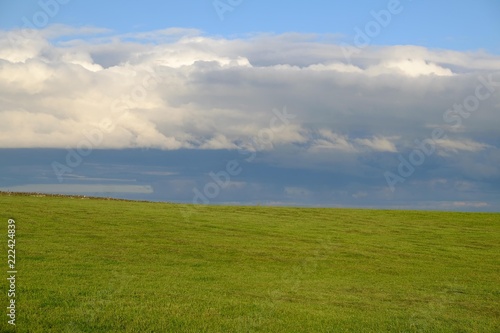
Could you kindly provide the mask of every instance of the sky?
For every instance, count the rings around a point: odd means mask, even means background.
[[[202,1],[124,1],[32,0],[19,2],[0,0],[0,190],[107,196],[131,199],[191,203],[349,207],[477,211],[500,211],[500,37],[500,1],[443,1],[294,1],[290,2],[230,0]]]

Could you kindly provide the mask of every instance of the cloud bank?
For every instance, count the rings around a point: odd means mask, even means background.
[[[104,29],[89,27],[78,28],[55,25],[38,31],[0,31],[0,148],[56,148],[80,150],[142,148],[167,151],[187,150],[200,151],[215,151],[219,150],[260,152],[256,160],[271,167],[333,173],[336,179],[350,179],[341,192],[322,192],[298,181],[282,185],[277,191],[289,199],[323,197],[339,196],[357,200],[394,197],[385,184],[384,172],[390,171],[409,187],[398,194],[411,202],[412,188],[419,188],[419,193],[438,189],[451,194],[462,180],[476,185],[472,191],[497,191],[500,180],[500,139],[498,128],[500,121],[500,56],[479,51],[461,52],[408,45],[367,47],[345,59],[341,47],[312,34],[260,34],[240,36],[231,39],[205,35],[198,30],[175,28],[141,33],[120,35]],[[425,160],[412,166],[420,171],[410,178],[397,171],[402,163],[413,163],[420,154]],[[449,202],[449,207],[479,206],[473,198],[465,196]],[[249,179],[240,182],[236,179],[234,189],[265,188]],[[427,155],[414,153],[423,142],[432,142]],[[183,179],[176,179],[171,187],[179,186]],[[341,180],[331,186],[343,185]]]
[[[495,90],[499,88],[500,57],[481,53],[465,53],[412,46],[375,47],[362,50],[347,63],[339,46],[317,41],[317,36],[296,34],[282,35],[260,35],[231,39],[204,36],[197,30],[175,28],[159,31],[115,36],[102,29],[53,26],[41,31],[12,31],[0,33],[0,81],[2,102],[0,106],[0,147],[77,147],[87,133],[106,120],[110,128],[96,148],[119,148],[146,147],[164,149],[196,148],[201,149],[239,149],[270,124],[271,109],[286,107],[295,117],[293,123],[283,124],[275,145],[296,145],[313,150],[322,149],[356,152],[369,150],[395,152],[400,151],[428,125],[450,125],[443,118],[444,112],[476,89],[479,76],[494,75]],[[464,122],[453,146],[484,146],[485,142],[475,142],[478,134],[495,133],[500,101],[496,93],[479,111]],[[443,142],[443,148],[451,146]]]

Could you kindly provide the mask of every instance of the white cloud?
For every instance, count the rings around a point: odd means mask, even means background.
[[[370,139],[364,138],[366,139],[356,139],[355,142],[361,145],[367,146],[368,147],[376,151],[387,152],[397,152],[397,149],[395,145],[389,138],[381,137],[374,137]],[[398,138],[392,138],[393,140]]]
[[[236,145],[229,140],[223,135],[222,134],[218,134],[211,138],[209,139],[203,143],[200,147],[202,149],[236,149],[237,147]]]
[[[395,60],[387,62],[384,62],[378,65],[369,68],[367,72],[372,75],[391,74],[398,73],[410,76],[411,77],[416,77],[424,75],[451,76],[454,74],[449,68],[445,68],[438,65],[434,63],[426,61],[423,59],[416,59],[408,58],[410,59],[399,60]]]
[[[92,148],[151,147],[165,149],[197,148],[204,149],[236,149],[247,146],[267,129],[272,131],[271,143],[252,146],[258,150],[276,150],[283,146],[295,145],[310,151],[326,150],[356,154],[380,152],[394,153],[417,137],[428,136],[427,123],[446,129],[442,114],[454,104],[473,94],[478,83],[477,77],[500,67],[500,57],[483,53],[434,50],[413,46],[367,48],[348,65],[338,45],[318,42],[316,36],[299,34],[271,35],[257,35],[246,38],[227,39],[204,36],[199,30],[177,28],[124,35],[113,35],[110,31],[92,27],[76,28],[64,26],[52,26],[23,38],[9,39],[13,32],[0,32],[0,148],[36,147],[75,147],[86,140],[86,133],[96,131],[104,119],[110,120],[115,128],[111,131],[102,133],[102,140]],[[484,133],[495,135],[500,115],[491,109],[500,103],[498,94],[481,103],[481,111],[463,120],[457,141],[443,139],[438,142],[441,154],[460,151],[478,152],[489,146],[469,139]],[[279,122],[270,127],[274,109],[286,106],[295,117],[287,123]]]
[[[476,152],[481,151],[489,147],[489,145],[487,144],[465,139],[459,140],[444,139],[440,139],[435,141],[439,148],[443,149],[445,154],[447,152],[451,152],[456,153],[460,151]]]
[[[326,129],[320,129],[319,132],[320,138],[314,141],[312,148],[313,150],[326,149],[330,149],[348,152],[356,152],[356,148],[349,142],[349,138],[345,135],[338,134]]]
[[[346,64],[336,62],[338,63],[322,64],[314,64],[307,67],[306,68],[317,71],[323,71],[330,70],[339,72],[350,73],[362,73],[363,71],[362,69],[358,67],[351,64]]]

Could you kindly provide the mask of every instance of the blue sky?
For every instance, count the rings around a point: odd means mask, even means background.
[[[0,190],[29,191],[115,196],[136,199],[179,202],[431,209],[447,210],[500,211],[500,39],[500,1],[328,1],[290,2],[221,0],[214,5],[214,1],[114,1],[42,0],[17,2],[2,1],[0,9]]]
[[[170,27],[196,28],[210,35],[219,35],[227,37],[250,33],[262,32],[279,34],[289,32],[328,34],[339,34],[343,40],[350,41],[355,35],[354,27],[364,28],[367,23],[372,20],[371,11],[377,12],[387,8],[390,1],[383,0],[359,1],[330,1],[322,0],[285,2],[264,0],[234,0],[235,6],[230,6],[228,0],[220,1],[235,9],[225,12],[221,21],[211,0],[172,1],[148,0],[139,2],[135,1],[92,1],[64,0],[55,16],[50,18],[50,23],[58,23],[74,26],[91,26],[107,28],[122,33],[158,30]],[[402,8],[402,12],[394,16],[394,22],[372,41],[376,45],[396,45],[407,44],[458,50],[470,50],[485,49],[491,52],[500,53],[500,43],[498,39],[500,28],[500,2],[493,0],[461,1],[401,0],[398,7]],[[31,19],[41,9],[40,0],[26,0],[22,1],[3,1],[0,5],[0,28],[11,29],[23,25],[22,16]],[[42,1],[47,4],[52,1]]]

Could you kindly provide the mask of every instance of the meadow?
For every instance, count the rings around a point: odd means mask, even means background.
[[[9,288],[7,260],[8,220],[14,218],[16,226],[16,332],[23,332],[368,332],[500,332],[500,214],[414,211],[243,206],[200,206],[56,196],[0,194],[0,227],[3,231],[4,273],[0,301],[5,312],[0,323],[0,332],[15,332],[8,322]]]

